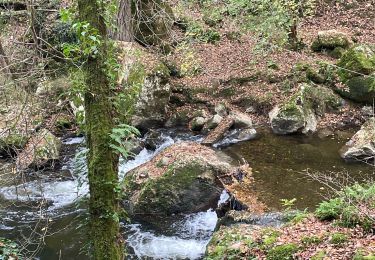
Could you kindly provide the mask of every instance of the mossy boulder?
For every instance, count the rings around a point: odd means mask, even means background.
[[[197,117],[196,117],[191,121],[190,125],[190,129],[193,131],[201,131],[206,123],[207,123],[207,119],[203,117],[199,116]]]
[[[336,48],[347,48],[351,45],[351,40],[349,36],[345,33],[337,30],[327,30],[325,31],[319,31],[317,35],[312,44],[311,48],[315,51],[329,50],[333,50]]]
[[[342,158],[348,161],[364,161],[373,160],[375,156],[375,142],[374,144],[375,136],[375,118],[370,118],[361,128],[346,144],[340,151],[340,154]]]
[[[283,135],[288,134],[296,133],[298,132],[307,133],[310,131],[315,131],[317,122],[309,101],[305,99],[303,88],[301,90],[281,104],[276,106],[269,114],[270,121],[272,129],[274,133]]]
[[[308,102],[315,114],[319,116],[323,116],[327,112],[337,111],[344,103],[344,100],[331,89],[326,87],[314,85],[305,84],[304,86],[303,93],[304,97]]]
[[[345,84],[348,88],[337,88],[337,91],[342,95],[357,102],[368,103],[372,103],[373,99],[375,96],[375,45],[366,45],[357,45],[348,50],[341,58],[338,63],[338,66],[342,68],[337,71],[341,82]]]
[[[125,119],[129,114],[133,114],[131,121],[132,125],[142,130],[147,130],[151,128],[163,126],[166,120],[166,115],[171,92],[169,81],[170,72],[168,68],[160,61],[158,57],[146,51],[143,47],[136,43],[118,42],[120,50],[120,58],[122,66],[121,72],[119,79],[119,83],[123,88],[125,94],[133,97],[130,99],[125,97],[120,106]],[[135,99],[135,105],[131,102]]]
[[[53,162],[59,160],[60,156],[60,150],[63,143],[47,129],[43,129],[34,136],[29,139],[24,150],[19,154],[16,160],[16,165],[19,170],[26,170],[27,168],[34,167],[38,168],[46,166],[51,166]]]
[[[172,9],[169,4],[164,1],[158,0],[147,0],[145,1],[133,1],[132,12],[134,14],[133,25],[134,35],[136,40],[141,43],[145,45],[155,45],[159,44],[168,37],[175,19]]]
[[[316,115],[323,116],[326,111],[337,109],[343,104],[343,100],[339,97],[331,90],[327,88],[319,86],[307,84],[301,84],[299,87],[299,91],[281,104],[276,106],[269,114],[272,129],[274,133],[283,135],[287,134],[315,132],[317,124],[317,119]]]
[[[40,97],[46,97],[59,98],[59,96],[65,92],[71,87],[71,83],[68,77],[66,76],[61,76],[61,77],[50,79],[48,79],[39,83],[38,84],[35,94]]]
[[[19,150],[23,148],[26,144],[28,138],[23,134],[19,133],[10,133],[8,134],[0,137],[0,156],[3,157],[8,157],[13,155]]]
[[[169,147],[149,162],[127,173],[122,184],[123,186],[123,205],[131,218],[145,221],[152,223],[166,217],[181,213],[186,214],[202,211],[216,206],[222,190],[224,186],[218,176],[231,176],[229,175],[237,170],[228,163],[218,154],[209,148],[196,143],[188,142],[183,142]]]
[[[357,45],[348,50],[343,56],[338,63],[338,67],[339,66],[352,71],[345,71],[347,70],[340,71],[340,75],[343,80],[349,79],[353,77],[358,76],[357,72],[358,73],[369,75],[375,71],[375,45],[367,45],[363,44],[361,45]]]

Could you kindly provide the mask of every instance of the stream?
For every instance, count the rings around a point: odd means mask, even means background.
[[[0,161],[1,180],[0,185],[0,236],[15,240],[29,241],[27,248],[30,252],[36,250],[35,259],[88,259],[84,254],[86,246],[84,220],[86,216],[85,199],[88,192],[88,186],[86,176],[84,138],[73,138],[64,140],[65,145],[77,146],[75,154],[61,168],[66,173],[56,178],[38,178],[19,184],[6,181],[11,173],[11,165]],[[228,145],[231,141],[221,143],[220,149],[232,158],[234,164],[246,160],[253,169],[254,188],[262,202],[266,204],[270,211],[282,210],[280,200],[297,198],[295,208],[313,210],[322,199],[323,185],[306,177],[306,172],[318,172],[334,176],[348,174],[356,181],[371,179],[373,174],[373,167],[362,164],[347,164],[339,157],[338,150],[346,143],[346,138],[330,137],[320,139],[317,135],[309,136],[275,136],[267,130],[260,129],[258,138],[254,140]],[[126,238],[128,255],[127,259],[201,259],[217,222],[215,210],[193,214],[173,217],[160,224],[160,227],[151,227],[141,223],[122,223],[121,228]],[[121,161],[119,169],[120,179],[132,169],[150,160],[161,151],[174,143],[187,140],[200,142],[202,137],[171,131],[163,131],[163,141],[155,151],[144,149],[130,161]],[[40,234],[45,234],[42,249],[38,248]],[[228,196],[224,191],[218,203],[225,201]],[[43,210],[38,206],[41,202],[45,204]]]

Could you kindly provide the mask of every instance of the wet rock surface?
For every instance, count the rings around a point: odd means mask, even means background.
[[[151,161],[134,169],[127,174],[123,182],[124,192],[124,196],[123,205],[131,217],[137,219],[141,219],[150,222],[156,221],[156,219],[165,216],[170,216],[173,214],[198,212],[215,206],[224,186],[233,184],[235,180],[234,174],[237,168],[224,161],[222,156],[218,156],[214,151],[207,147],[195,143],[187,142],[177,144],[173,145],[162,152]],[[248,174],[245,171],[243,178]]]
[[[346,144],[340,151],[340,154],[343,159],[349,161],[362,161],[367,162],[372,161],[375,157],[375,118],[370,118],[361,128]]]

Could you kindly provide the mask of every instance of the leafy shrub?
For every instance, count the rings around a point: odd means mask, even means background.
[[[353,227],[357,225],[362,226],[365,230],[370,231],[374,224],[374,219],[369,216],[369,212],[373,212],[375,209],[375,184],[362,184],[357,184],[345,188],[337,194],[337,198],[332,199],[320,203],[315,212],[316,217],[322,220],[336,220],[339,225],[346,227]]]
[[[325,201],[319,204],[319,207],[316,209],[315,214],[320,220],[330,220],[337,219],[341,214],[344,204],[341,198],[337,198],[326,201]]]
[[[213,29],[207,29],[203,27],[200,23],[196,22],[190,22],[187,24],[187,28],[186,33],[185,32],[186,37],[195,39],[202,42],[211,43],[215,43],[220,40],[221,36],[220,37],[220,33]]]
[[[197,75],[202,71],[202,67],[200,61],[197,56],[193,49],[191,49],[188,45],[184,44],[183,44],[179,46],[178,46],[176,50],[180,53],[181,61],[179,72],[180,76],[184,77],[185,76],[190,77],[188,76],[193,76]]]
[[[348,241],[348,236],[346,234],[342,233],[334,233],[331,238],[330,241],[332,244],[337,245],[341,245],[346,242]]]
[[[298,252],[298,246],[294,244],[291,243],[291,244],[280,245],[273,248],[268,252],[266,260],[291,260],[293,259],[293,255]]]
[[[277,242],[277,238],[279,237],[281,233],[277,230],[273,228],[266,228],[261,231],[261,243],[259,244],[259,248],[266,250],[270,248]]]
[[[0,259],[19,259],[20,255],[20,252],[17,244],[14,242],[10,240],[4,238],[0,238]]]
[[[203,11],[203,21],[208,25],[212,27],[215,26],[221,22],[222,22],[223,18],[224,18],[222,14],[220,9],[215,9],[212,7],[211,7]]]
[[[309,217],[309,214],[306,208],[304,211],[299,210],[293,211],[290,212],[286,214],[286,220],[292,224],[296,224],[301,222],[305,219]]]

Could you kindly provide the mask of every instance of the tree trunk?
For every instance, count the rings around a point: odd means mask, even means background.
[[[0,64],[1,74],[6,74],[8,79],[13,79],[13,75],[8,58],[6,55],[2,45],[1,40],[0,41]]]
[[[110,33],[112,39],[123,41],[129,42],[133,41],[133,34],[132,13],[131,8],[132,0],[120,0],[119,2],[117,18],[116,19],[116,29]]]
[[[78,8],[81,21],[86,21],[93,27],[97,29],[102,38],[102,43],[99,50],[99,55],[89,58],[85,66],[85,77],[87,89],[84,96],[85,102],[85,113],[88,155],[88,175],[90,190],[89,210],[90,216],[90,232],[89,237],[92,244],[92,249],[93,259],[107,260],[114,260],[123,259],[123,245],[121,237],[119,233],[119,222],[118,218],[119,206],[116,190],[118,186],[118,163],[119,157],[110,146],[111,141],[109,135],[114,126],[114,121],[112,115],[114,109],[110,98],[112,94],[108,78],[105,72],[105,59],[108,49],[108,40],[105,23],[102,14],[104,14],[103,5],[103,1],[82,0],[78,0]]]
[[[29,0],[28,2],[27,0],[27,9],[29,17],[29,24],[33,40],[34,44],[34,47],[37,55],[39,55],[39,49],[38,51],[39,45],[39,40],[38,35],[35,24],[36,19],[36,15],[35,11],[34,2],[33,0]]]
[[[297,23],[295,20],[291,26],[290,25],[290,30],[288,34],[288,39],[290,47],[295,50],[298,49],[298,38]]]

